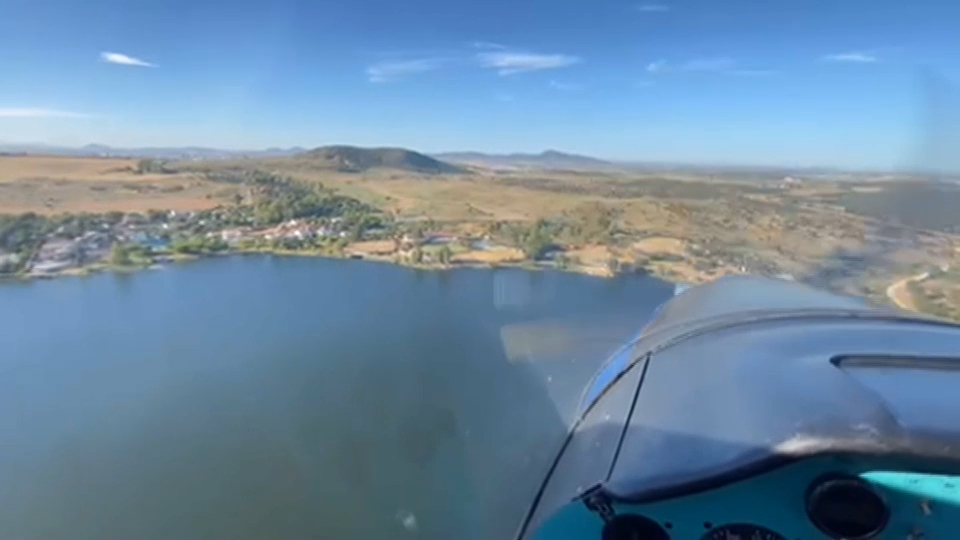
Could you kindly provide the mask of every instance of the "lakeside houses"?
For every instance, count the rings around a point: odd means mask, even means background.
[[[53,237],[48,239],[37,252],[30,266],[30,273],[36,275],[55,273],[66,269],[73,268],[106,259],[115,240],[109,233],[90,231],[77,238],[71,239]]]
[[[235,228],[225,229],[219,232],[220,239],[222,240],[231,246],[236,246],[244,239],[249,238],[253,229],[250,227],[237,227]],[[210,234],[216,234],[215,232]]]
[[[271,240],[287,239],[304,240],[314,238],[317,234],[317,227],[303,220],[290,220],[274,227],[261,232],[260,234],[264,239]]]
[[[208,235],[217,236],[229,245],[236,246],[245,240],[256,239],[262,239],[270,241],[279,240],[296,240],[300,241],[318,238],[345,238],[348,234],[337,226],[338,222],[334,223],[332,219],[327,223],[317,224],[309,220],[289,220],[278,225],[267,228],[257,228],[250,226],[244,226],[228,228]]]
[[[456,241],[457,235],[451,232],[443,231],[438,231],[426,235],[422,241],[422,245],[446,245]]]

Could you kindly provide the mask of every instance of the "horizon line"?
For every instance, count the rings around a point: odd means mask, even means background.
[[[255,153],[274,151],[308,151],[319,148],[340,146],[367,149],[401,149],[429,156],[437,156],[447,154],[479,154],[490,157],[508,157],[512,155],[538,155],[551,152],[601,161],[614,165],[641,166],[664,166],[769,169],[808,170],[826,170],[834,172],[913,174],[960,174],[960,171],[931,171],[915,166],[850,166],[823,164],[762,163],[739,160],[724,161],[720,160],[698,160],[639,158],[609,158],[580,152],[560,150],[550,147],[529,151],[520,150],[500,151],[458,150],[423,151],[400,145],[377,145],[371,146],[343,143],[331,143],[318,145],[268,146],[257,148],[234,148],[189,144],[181,145],[150,145],[120,146],[98,143],[74,145],[38,142],[20,142],[0,141],[0,154],[22,153],[28,155],[59,155],[70,156],[63,151],[82,151],[89,147],[104,147],[106,152],[115,151],[121,153],[110,157],[150,157],[143,155],[136,156],[135,152],[144,150],[173,151],[191,149],[234,154]],[[77,157],[102,157],[95,155],[82,155]]]

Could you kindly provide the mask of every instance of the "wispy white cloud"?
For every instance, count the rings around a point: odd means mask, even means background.
[[[504,50],[509,47],[498,43],[485,41],[475,41],[471,44],[474,49],[481,49]]]
[[[641,4],[637,6],[637,10],[641,12],[648,13],[659,13],[668,12],[670,9],[668,5],[651,3],[649,4]]]
[[[53,109],[43,108],[20,108],[16,107],[10,108],[6,108],[0,107],[0,118],[89,118],[90,115],[83,113]]]
[[[549,80],[549,86],[553,88],[561,91],[572,92],[581,90],[583,87],[581,84],[554,80]]]
[[[380,83],[391,81],[407,76],[430,71],[438,69],[443,63],[443,59],[435,58],[426,58],[422,59],[418,59],[382,62],[369,66],[366,71],[369,82]]]
[[[777,74],[776,70],[749,68],[741,67],[739,63],[733,59],[725,57],[714,57],[712,58],[701,58],[689,60],[678,64],[668,62],[662,59],[651,62],[645,68],[647,72],[653,75],[665,73],[712,73],[749,76],[755,76]]]
[[[566,67],[581,62],[579,57],[563,54],[544,54],[505,50],[478,53],[476,57],[482,67],[496,70],[499,75],[504,76],[525,72]]]
[[[734,75],[747,76],[762,76],[775,75],[781,73],[777,70],[757,69],[733,69],[727,72]]]
[[[120,53],[112,52],[101,52],[100,55],[101,60],[110,63],[122,65],[144,67],[156,67],[156,65],[138,58],[137,58]]]
[[[703,58],[690,60],[681,64],[677,68],[678,71],[689,72],[716,72],[729,71],[734,68],[736,63],[732,58]]]
[[[859,51],[824,55],[821,59],[825,61],[834,62],[857,63],[874,63],[880,61],[875,54],[869,52]]]
[[[564,54],[544,54],[517,49],[508,45],[485,41],[474,41],[463,44],[464,49],[428,52],[396,51],[388,53],[379,53],[380,58],[366,68],[366,74],[370,82],[381,83],[421,73],[454,67],[470,67],[495,70],[501,77],[523,72],[561,68],[581,62],[580,57]]]
[[[661,71],[665,68],[667,64],[666,60],[660,59],[662,60],[657,60],[649,63],[646,67],[646,71],[650,73],[657,73]]]

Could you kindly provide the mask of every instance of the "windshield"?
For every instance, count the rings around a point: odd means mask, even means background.
[[[0,538],[124,540],[158,538],[331,538],[512,539],[571,426],[632,359],[625,345],[637,337],[676,290],[733,274],[762,275],[960,321],[960,112],[956,92],[959,4],[944,0],[827,2],[600,1],[507,3],[259,0],[221,1],[0,1],[0,266]]]

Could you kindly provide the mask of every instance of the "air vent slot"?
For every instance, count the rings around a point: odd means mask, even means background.
[[[822,532],[830,538],[837,540],[868,540],[876,537],[885,528],[889,518],[889,510],[886,503],[873,487],[860,478],[841,476],[822,478],[813,484],[807,495],[807,514],[812,523]]]

